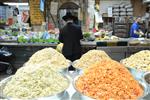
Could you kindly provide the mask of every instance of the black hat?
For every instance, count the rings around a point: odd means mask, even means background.
[[[65,16],[62,17],[63,20],[66,21],[69,19],[75,20],[73,19],[75,19],[75,15],[74,17],[70,12],[67,12]]]

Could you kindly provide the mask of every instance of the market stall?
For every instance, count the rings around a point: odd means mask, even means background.
[[[19,99],[20,100],[28,99],[41,100],[97,100],[102,99],[124,100],[128,99],[139,100],[150,100],[150,32],[147,28],[146,30],[144,21],[150,22],[145,12],[147,7],[150,8],[149,4],[142,3],[142,1],[132,0],[126,0],[124,1],[116,0],[54,0],[22,0],[22,2],[30,3],[23,6],[18,5],[18,8],[22,15],[17,15],[18,19],[16,21],[16,15],[14,16],[11,11],[16,9],[16,7],[9,9],[8,4],[5,10],[0,5],[0,11],[5,12],[5,14],[0,12],[0,27],[3,26],[0,30],[0,54],[6,57],[11,57],[11,59],[5,59],[1,58],[0,62],[2,64],[1,60],[6,60],[4,64],[8,65],[3,72],[0,65],[0,99],[13,100]],[[62,16],[68,11],[79,18],[76,24],[82,27],[83,39],[81,39],[82,54],[80,58],[72,62],[66,58],[62,53],[63,42],[61,44],[58,38],[60,33],[59,30],[66,23],[62,21]],[[143,20],[140,26],[142,26],[145,31],[143,35],[139,35],[139,38],[133,38],[129,36],[130,27],[136,17],[140,15]],[[16,71],[9,69],[11,65]],[[73,67],[75,70],[69,70],[69,67]],[[2,75],[10,74],[6,78]],[[1,1],[5,3],[5,0]],[[9,2],[12,0],[6,0]],[[8,15],[6,16],[1,16],[2,15]],[[27,18],[30,17],[30,20]]]

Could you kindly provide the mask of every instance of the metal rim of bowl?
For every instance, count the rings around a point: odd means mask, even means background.
[[[67,78],[68,84],[68,85],[65,89],[58,93],[53,95],[47,95],[49,96],[35,98],[29,99],[27,100],[35,100],[41,98],[45,98],[52,97],[50,98],[55,97],[62,97],[66,91],[69,87],[70,85],[70,81],[69,76],[65,75],[61,73],[60,73],[66,80]],[[10,81],[13,76],[12,74],[11,76],[10,76],[6,78],[1,81],[0,80],[0,85],[4,84],[5,84],[2,90],[3,90],[5,86],[8,82],[8,79]],[[10,99],[14,99],[15,100],[15,99],[20,100],[21,100],[21,99],[9,97],[4,95],[2,91],[2,95],[1,93],[2,97]],[[0,87],[1,87],[2,86],[0,86]]]
[[[150,75],[150,72],[145,72],[143,76],[144,82],[149,85],[150,85],[146,80],[145,78],[149,73]]]
[[[0,96],[0,100],[10,100],[6,97]]]
[[[146,82],[138,81],[139,85],[142,86],[143,91],[144,91],[142,96],[141,96],[137,99],[139,100],[143,98],[148,95],[148,89],[146,84],[144,83]],[[90,97],[85,95],[82,93],[77,89],[75,84],[76,80],[80,77],[80,75],[76,77],[75,77],[72,84],[73,84],[74,89],[79,93],[86,98],[93,100],[93,98]],[[95,100],[96,99],[94,99],[94,100]]]
[[[142,87],[143,91],[144,91],[142,96],[138,98],[140,100],[144,98],[144,97],[148,95],[148,88],[146,83],[142,81],[138,81],[139,85]]]

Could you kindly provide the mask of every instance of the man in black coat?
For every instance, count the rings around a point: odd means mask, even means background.
[[[80,41],[83,37],[81,29],[81,27],[75,24],[73,21],[76,17],[74,16],[69,12],[64,16],[63,17],[63,21],[64,19],[66,21],[66,25],[61,29],[60,30],[59,41],[63,43],[64,44],[63,47],[62,52],[65,57],[70,60],[73,61],[80,58],[81,56],[81,48]]]

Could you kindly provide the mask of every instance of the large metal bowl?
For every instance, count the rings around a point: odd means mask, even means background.
[[[81,100],[96,100],[90,97],[85,95],[79,91],[76,87],[75,83],[76,81],[80,76],[76,76],[78,77],[74,78],[73,82],[73,86],[74,88],[77,92],[78,93],[80,94]],[[144,91],[144,92],[142,96],[137,99],[139,100],[143,100],[144,97],[148,95],[148,88],[145,82],[141,81],[138,81],[140,85]]]
[[[27,100],[44,100],[42,99],[47,100],[64,100],[61,98],[66,98],[68,100],[69,98],[69,96],[67,96],[67,91],[66,90],[69,86],[69,84],[67,88],[66,86],[66,89],[62,90],[61,92],[54,95],[44,96],[46,97],[42,97],[30,99]],[[18,98],[7,97],[3,92],[3,90],[8,82],[10,81],[13,76],[10,76],[6,78],[0,82],[0,86],[1,92],[0,93],[0,97],[6,98],[8,100],[23,100]],[[68,80],[68,84],[70,83],[69,78],[68,76],[62,75]]]

